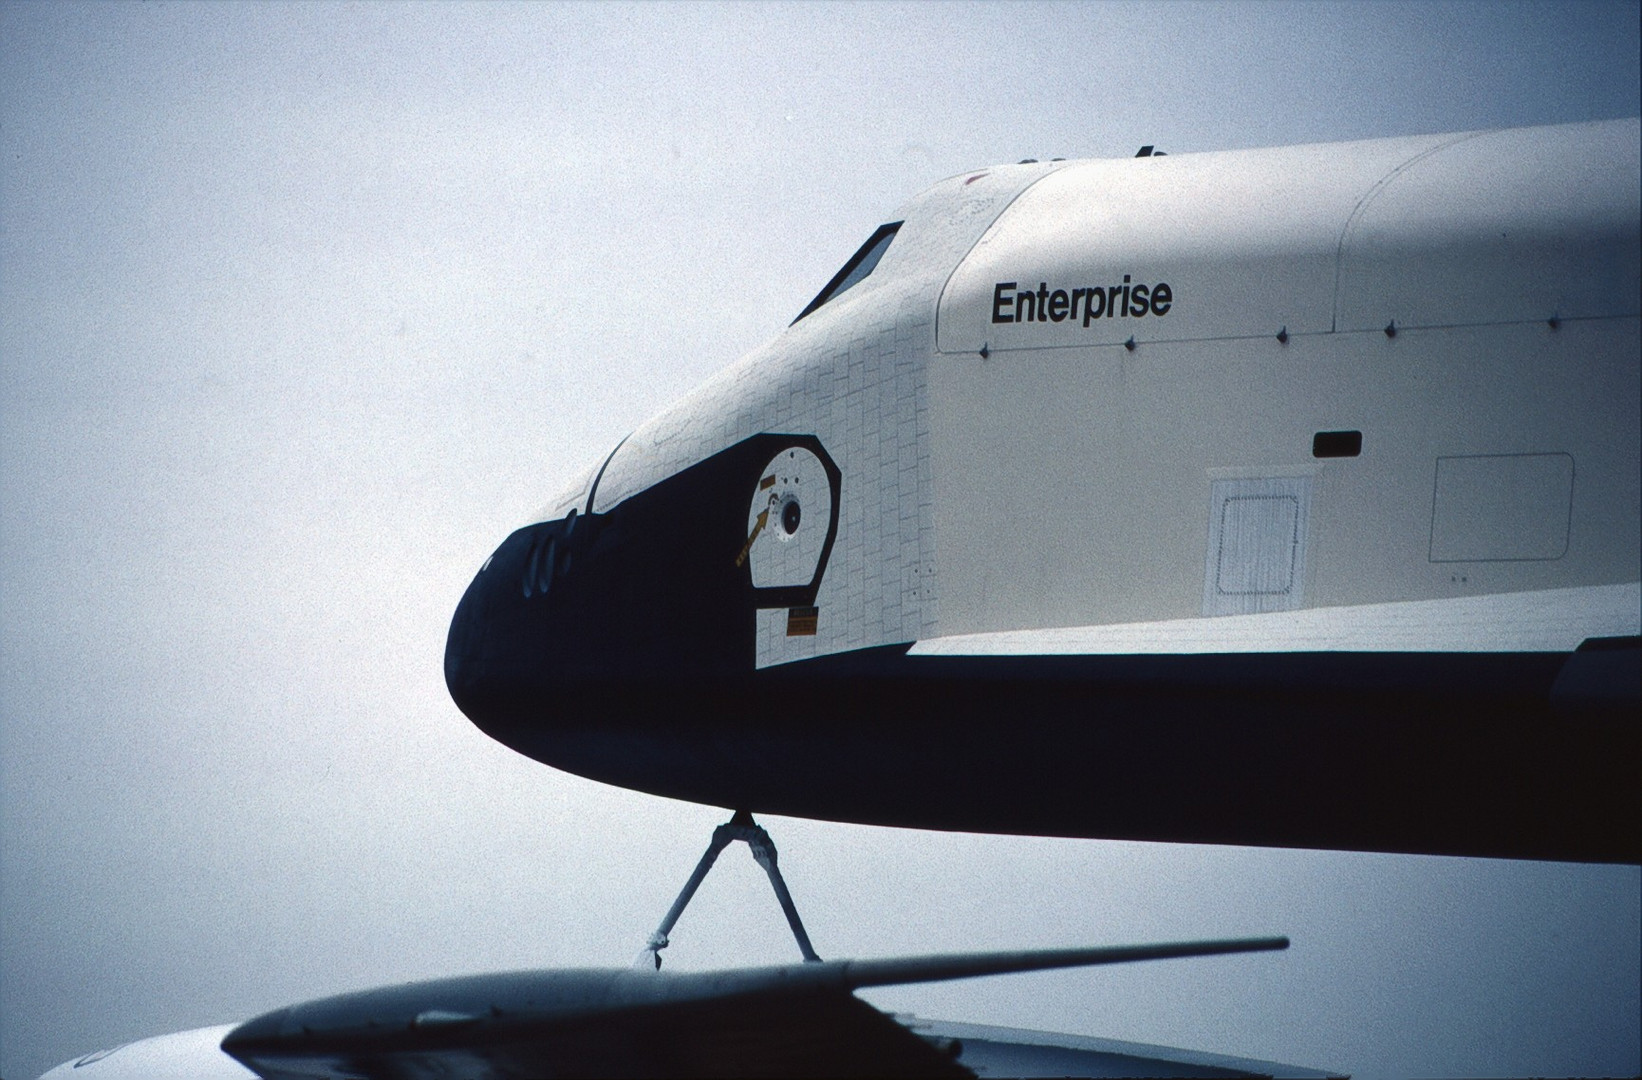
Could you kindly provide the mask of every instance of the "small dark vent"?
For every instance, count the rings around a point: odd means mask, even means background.
[[[1338,458],[1359,456],[1362,448],[1362,432],[1354,430],[1328,431],[1317,432],[1313,437],[1312,451],[1314,458]]]

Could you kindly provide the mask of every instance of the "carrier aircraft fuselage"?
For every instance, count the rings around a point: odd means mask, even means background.
[[[783,333],[632,433],[491,555],[461,601],[450,630],[445,674],[456,703],[487,734],[542,762],[615,785],[759,813],[951,830],[1602,861],[1641,861],[1638,646],[1642,549],[1638,121],[1627,121],[1275,149],[1009,165],[948,178],[897,212]]]

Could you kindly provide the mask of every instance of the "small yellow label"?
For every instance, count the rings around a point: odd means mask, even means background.
[[[789,608],[787,624],[787,636],[812,636],[817,633],[818,607],[795,607]]]
[[[735,559],[735,566],[739,568],[745,563],[752,545],[767,523],[769,513],[767,509],[760,512],[757,517],[755,525],[745,544]]]

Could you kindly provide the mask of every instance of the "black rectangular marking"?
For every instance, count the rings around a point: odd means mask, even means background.
[[[817,633],[818,613],[818,607],[789,607],[786,636],[812,636]]]
[[[1315,458],[1332,458],[1355,457],[1360,455],[1362,446],[1362,432],[1355,430],[1344,431],[1321,431],[1314,434],[1312,452]]]

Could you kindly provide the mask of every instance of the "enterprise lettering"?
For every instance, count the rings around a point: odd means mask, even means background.
[[[1080,319],[1085,328],[1098,318],[1164,316],[1171,310],[1173,298],[1170,286],[1163,281],[1153,285],[1131,284],[1131,275],[1125,274],[1121,283],[1105,287],[1086,287],[1069,290],[1049,288],[1046,282],[1041,282],[1037,290],[1019,290],[1017,282],[996,283],[990,320],[995,324],[1040,321],[1060,322]]]

